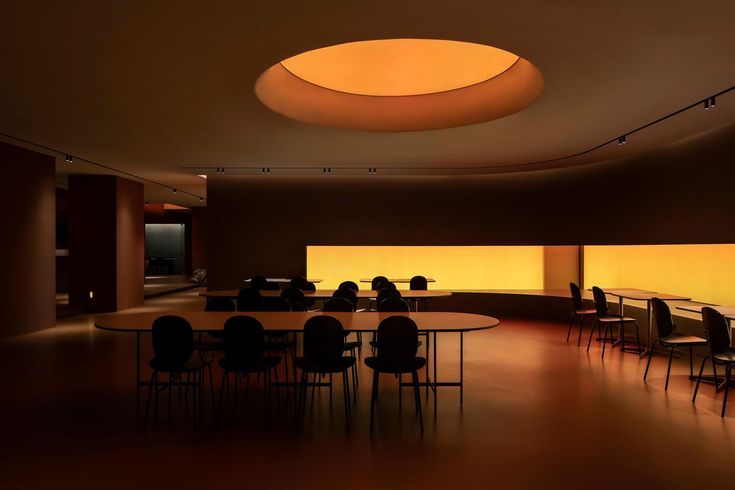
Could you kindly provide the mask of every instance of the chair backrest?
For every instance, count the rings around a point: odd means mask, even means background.
[[[378,303],[377,308],[377,312],[409,312],[410,310],[409,305],[403,298],[399,297],[388,297]]]
[[[382,283],[378,289],[378,290],[383,289],[397,289],[397,287],[394,282],[388,281],[386,281]]]
[[[383,288],[378,291],[377,298],[377,303],[380,304],[384,300],[388,298],[397,297],[401,297],[401,293],[397,289],[389,288]]]
[[[357,292],[359,291],[359,287],[357,283],[353,281],[344,281],[339,285],[338,289],[348,289]]]
[[[718,354],[726,352],[730,348],[729,327],[726,318],[718,311],[710,307],[703,307],[702,312],[703,322],[706,335],[710,348],[712,354]]]
[[[306,282],[302,284],[299,288],[303,291],[316,291],[316,286],[313,282],[307,281]]]
[[[325,302],[322,311],[327,312],[353,312],[354,310],[352,302],[348,298],[342,297],[332,297]]]
[[[404,316],[392,316],[385,319],[379,324],[377,333],[378,357],[383,361],[384,365],[395,366],[409,365],[415,358],[417,352],[418,342],[418,329],[416,324],[411,318]]]
[[[193,334],[192,329],[188,321],[181,317],[173,315],[165,315],[155,319],[152,326],[152,340],[154,353],[158,366],[171,369],[175,369],[184,365],[191,357],[193,353]]]
[[[259,290],[253,287],[239,289],[237,300],[237,311],[258,311],[262,310],[263,302],[262,296]]]
[[[292,310],[304,309],[306,305],[305,306],[305,301],[304,294],[301,289],[293,286],[289,286],[281,291],[280,297],[288,301],[290,305]]]
[[[250,287],[252,287],[259,290],[262,290],[264,285],[268,282],[265,276],[253,276],[250,280]]]
[[[292,307],[289,301],[281,297],[263,297],[263,302],[262,311],[280,311],[285,312],[292,311]]]
[[[410,290],[428,290],[428,282],[425,276],[419,275],[411,277],[409,285]]]
[[[224,297],[211,297],[207,299],[205,307],[205,311],[217,311],[226,312],[235,311],[236,307],[235,303],[232,299]]]
[[[280,289],[280,285],[278,283],[274,282],[270,282],[266,281],[262,286],[257,289],[264,290],[278,290]]]
[[[573,303],[573,307],[575,311],[578,311],[584,309],[584,305],[580,288],[576,283],[570,281],[569,285]]]
[[[336,364],[343,355],[344,349],[344,330],[340,321],[332,316],[324,315],[320,315],[308,319],[304,326],[303,339],[303,353],[305,358],[312,364],[316,366],[332,366]]]
[[[293,276],[290,282],[290,287],[295,287],[301,289],[301,286],[307,282],[308,282],[304,276]]]
[[[657,330],[659,339],[671,336],[674,332],[675,328],[673,322],[669,306],[665,301],[655,297],[651,299],[652,309],[652,314]]]
[[[239,315],[227,319],[224,325],[223,334],[225,356],[231,361],[236,364],[247,365],[255,365],[257,361],[263,357],[265,350],[265,339],[263,327],[257,319],[249,316]]]
[[[592,288],[593,292],[594,300],[596,311],[598,316],[605,316],[609,315],[609,311],[607,303],[607,299],[605,294],[603,290],[596,286]]]
[[[350,301],[352,305],[354,312],[357,308],[358,301],[357,294],[353,290],[349,289],[340,289],[334,291],[333,296],[335,298],[344,298]]]
[[[386,282],[389,282],[386,276],[376,276],[372,279],[371,284],[371,288],[372,290],[376,290],[380,289],[381,285]]]

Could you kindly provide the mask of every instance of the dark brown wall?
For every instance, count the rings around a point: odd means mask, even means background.
[[[602,244],[699,243],[735,242],[735,227],[731,226],[735,208],[731,185],[735,177],[735,125],[628,160],[551,171],[470,177],[342,177],[335,175],[314,177],[256,176],[212,176],[208,181],[208,272],[210,288],[239,287],[243,278],[255,274],[286,276],[305,273],[305,245],[387,245]]]
[[[0,269],[2,276],[0,295],[0,338],[5,338],[54,326],[55,320],[55,160],[51,157],[0,142],[0,169],[2,173],[0,180],[0,216],[2,220],[3,237],[0,241]]]
[[[70,271],[70,306],[75,307],[89,308],[95,311],[113,311],[141,304],[143,299],[144,241],[143,206],[143,184],[112,176],[86,175],[74,175],[69,177],[69,249]],[[94,298],[89,298],[89,290],[94,292]]]

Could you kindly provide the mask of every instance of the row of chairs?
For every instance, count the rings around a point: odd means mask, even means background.
[[[215,408],[218,421],[222,409],[223,397],[231,374],[238,376],[263,375],[266,416],[270,410],[270,393],[273,377],[279,385],[277,366],[281,363],[281,357],[268,354],[268,343],[263,327],[256,318],[244,315],[233,316],[225,322],[222,332],[224,356],[218,361],[223,374],[220,386],[219,403],[215,403],[215,398],[211,367],[214,359],[195,352],[192,327],[187,320],[179,316],[167,315],[155,320],[152,329],[154,357],[149,363],[152,370],[143,427],[147,425],[152,397],[155,392],[157,408],[159,389],[168,389],[170,410],[171,391],[177,386],[182,387],[183,375],[187,376],[187,386],[193,385],[193,414],[196,427],[196,406],[201,403],[202,382],[204,370],[208,370],[212,392],[212,403]],[[297,427],[301,425],[306,407],[306,395],[309,375],[321,377],[342,374],[346,425],[349,431],[351,411],[348,371],[356,366],[356,357],[344,355],[345,330],[337,318],[325,314],[308,319],[303,330],[303,354],[295,359],[295,365],[301,372],[295,407]],[[365,359],[365,364],[373,370],[370,429],[373,429],[374,412],[381,373],[412,375],[417,412],[423,434],[423,420],[419,395],[418,371],[426,365],[426,359],[417,356],[418,330],[414,320],[405,316],[392,316],[383,320],[377,329],[376,355]],[[168,374],[168,381],[159,380],[160,373]]]
[[[656,346],[668,350],[668,364],[664,390],[668,391],[672,361],[677,350],[683,348],[689,350],[690,379],[694,379],[693,360],[695,347],[709,346],[709,352],[702,360],[691,403],[695,403],[705,366],[708,361],[712,363],[713,378],[717,391],[724,390],[721,417],[725,416],[732,369],[735,364],[735,349],[731,348],[730,329],[726,318],[716,310],[710,307],[702,307],[702,315],[705,337],[678,333],[668,303],[658,298],[651,299],[653,319],[658,335],[653,342],[649,353],[643,378],[646,381]],[[573,301],[573,307],[567,337],[568,342],[574,322],[579,321],[579,332],[578,345],[580,344],[584,319],[588,317],[594,318],[587,350],[589,348],[595,327],[603,323],[607,325],[605,339],[610,325],[617,323],[622,326],[628,322],[635,322],[635,319],[609,314],[604,291],[597,287],[593,288],[595,309],[585,308],[580,289],[575,283],[569,283]],[[725,377],[721,383],[717,371],[717,365],[725,366]]]

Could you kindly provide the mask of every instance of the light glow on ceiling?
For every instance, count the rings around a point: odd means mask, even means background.
[[[378,96],[400,96],[428,94],[458,89],[482,82],[501,74],[509,68],[519,59],[517,55],[491,46],[457,41],[429,39],[383,39],[347,43],[317,49],[300,54],[282,61],[281,65],[294,75],[306,81],[328,89],[352,94]]]

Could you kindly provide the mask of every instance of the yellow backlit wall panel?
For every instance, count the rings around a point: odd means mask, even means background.
[[[324,289],[336,288],[342,280],[358,281],[362,278],[371,278],[377,275],[392,277],[411,277],[418,274],[434,278],[438,281],[429,285],[430,289],[544,289],[544,246],[307,246],[307,277],[324,279],[318,286]],[[408,284],[396,284],[400,288],[408,289]]]
[[[735,244],[710,244],[704,245],[693,244],[689,245],[628,245],[606,246],[585,246],[583,250],[584,256],[584,286],[588,288],[596,285],[603,288],[627,287],[643,289],[692,297],[695,300],[726,305],[735,305],[735,288],[733,281],[735,274]]]

